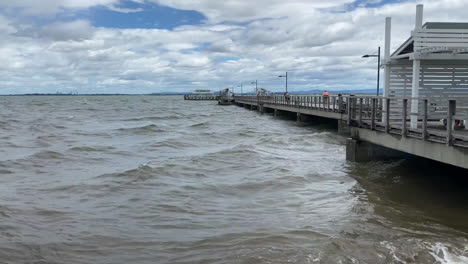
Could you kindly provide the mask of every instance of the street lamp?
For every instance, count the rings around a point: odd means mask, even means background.
[[[279,75],[278,77],[284,78],[286,79],[285,83],[286,93],[288,92],[288,73],[287,71],[285,75]]]
[[[255,84],[256,86],[255,94],[256,92],[257,94],[258,88],[258,83],[256,79],[255,82],[251,82],[251,84]]]
[[[241,96],[243,94],[243,90],[242,92],[243,87],[243,83],[242,83],[236,87],[240,87],[241,89]]]
[[[380,54],[380,45],[378,48],[378,54],[376,55],[365,55],[361,57],[363,58],[376,57],[378,58],[377,71],[377,96],[379,96],[379,92],[380,76],[380,59],[381,61]]]

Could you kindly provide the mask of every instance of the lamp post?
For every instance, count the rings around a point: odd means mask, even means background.
[[[285,90],[287,94],[288,90],[288,73],[287,71],[285,75],[280,75],[277,77],[285,78]]]
[[[242,83],[236,87],[240,87],[241,89],[241,96],[243,93],[243,89],[242,91],[243,87],[243,83]]]
[[[256,86],[255,93],[257,93],[258,89],[258,83],[256,79],[255,82],[251,82],[251,84],[255,84],[256,85],[255,88]]]
[[[376,57],[378,58],[377,71],[377,96],[379,96],[379,92],[380,76],[380,59],[381,61],[380,52],[380,45],[378,48],[378,54],[376,55],[365,55],[361,57],[363,58]]]

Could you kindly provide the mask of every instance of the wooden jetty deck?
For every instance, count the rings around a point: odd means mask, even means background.
[[[411,120],[408,102],[411,98],[389,98],[366,96],[334,96],[326,97],[318,96],[290,96],[289,99],[283,96],[235,96],[235,103],[240,106],[245,106],[263,112],[275,112],[282,111],[296,114],[299,122],[305,116],[313,116],[336,120],[340,131],[349,133],[352,137],[348,140],[347,147],[347,159],[357,161],[365,161],[385,156],[393,150],[423,157],[464,168],[468,169],[468,130],[460,126],[454,126],[459,121],[468,119],[468,110],[461,106],[457,107],[456,100],[447,99],[445,104],[439,98],[436,103],[426,99],[422,99],[420,104],[423,108],[419,111],[417,128],[411,128],[409,124]],[[374,146],[385,147],[381,149]],[[443,125],[445,120],[448,125]],[[360,144],[364,142],[369,144]]]

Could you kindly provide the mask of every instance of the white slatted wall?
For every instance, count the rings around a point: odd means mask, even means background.
[[[419,94],[421,99],[426,98],[435,105],[443,109],[447,107],[447,103],[450,98],[457,99],[457,108],[468,107],[468,63],[461,61],[441,61],[439,60],[427,61],[422,60],[421,63],[420,86]],[[392,62],[390,69],[390,84],[389,97],[403,97],[410,98],[412,87],[412,68],[413,62],[409,60],[403,60],[399,62]],[[401,103],[396,104],[392,103],[391,107],[393,112],[401,112]],[[421,104],[419,113],[422,113]],[[408,105],[412,104],[409,100]]]
[[[423,28],[414,32],[415,43],[414,45],[415,51],[429,51],[432,49],[443,48],[441,49],[452,48],[456,49],[459,48],[468,48],[468,30],[464,29],[431,29]]]

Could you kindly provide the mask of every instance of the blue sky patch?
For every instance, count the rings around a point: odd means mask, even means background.
[[[350,11],[351,10],[353,10],[357,8],[377,8],[387,4],[399,3],[409,1],[407,0],[356,0],[355,2],[349,5],[347,9]]]
[[[143,4],[127,1],[123,1],[113,10],[103,6],[91,8],[88,12],[88,18],[95,27],[118,28],[142,28],[149,29],[153,28],[164,29],[172,29],[184,25],[193,25],[200,24],[205,20],[205,16],[199,12],[193,11],[180,10],[151,3],[143,3]],[[128,13],[116,11],[117,9],[124,10],[134,10]]]

